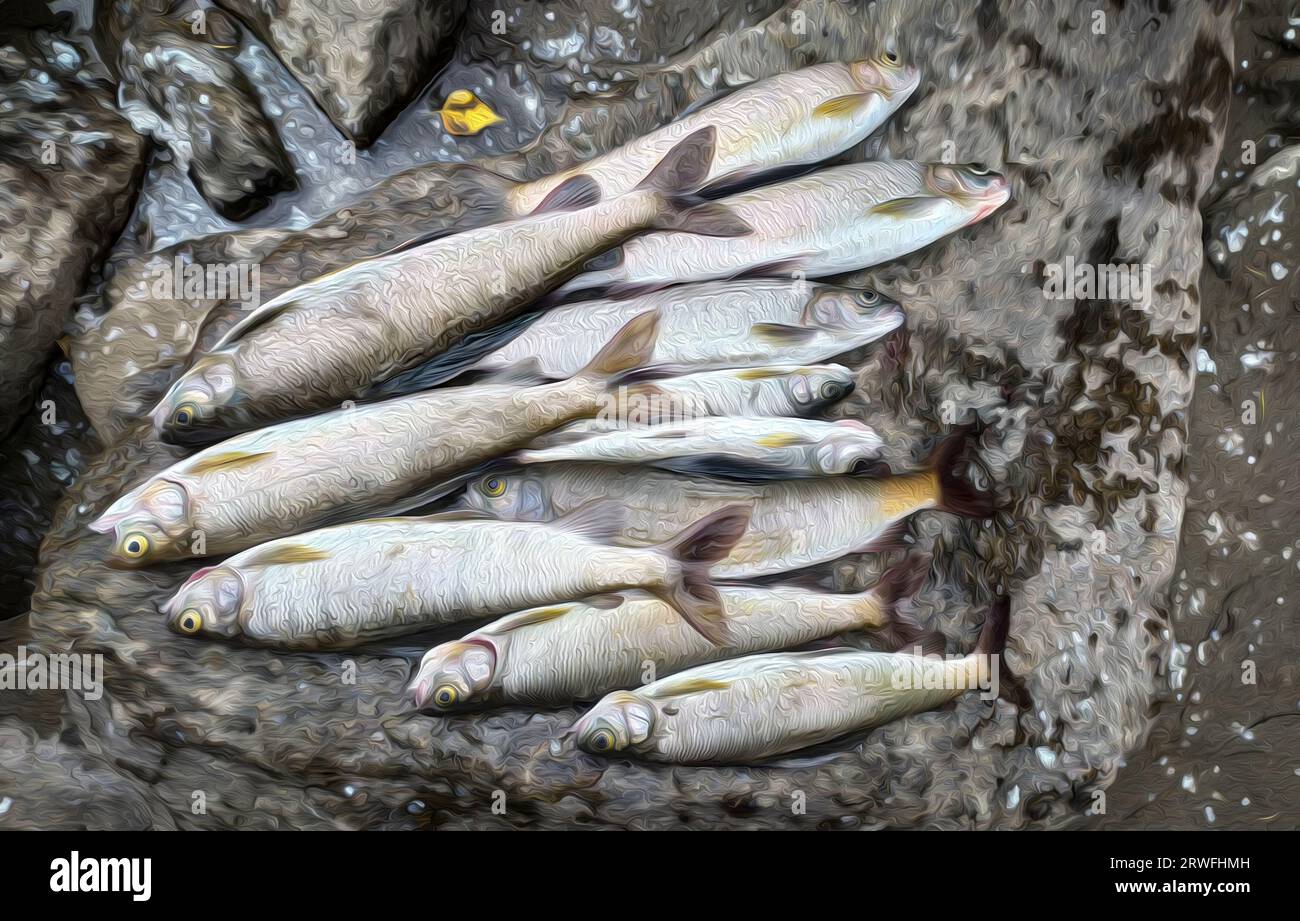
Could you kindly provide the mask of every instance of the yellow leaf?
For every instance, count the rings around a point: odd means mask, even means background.
[[[447,97],[443,108],[437,111],[447,132],[457,136],[472,136],[503,119],[485,103],[468,90],[456,90]]]

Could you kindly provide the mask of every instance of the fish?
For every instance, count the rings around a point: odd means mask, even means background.
[[[676,142],[707,125],[717,128],[717,148],[705,183],[711,190],[751,180],[775,170],[814,164],[847,150],[879,128],[907,100],[919,84],[919,70],[889,51],[872,59],[819,64],[753,82],[686,114],[669,124],[573,168],[514,189],[508,201],[516,214],[529,213],[555,188],[577,172],[594,178],[606,194],[619,194],[634,187]]]
[[[454,488],[457,476],[506,452],[525,447],[531,439],[550,429],[596,413],[604,405],[609,378],[642,364],[652,351],[658,317],[649,312],[629,321],[584,371],[563,382],[523,388],[504,384],[451,388],[347,408],[237,435],[173,464],[119,498],[91,526],[94,531],[114,534],[109,560],[118,566],[137,567],[168,560],[236,552],[276,538],[345,521],[409,511]]]
[[[579,749],[600,756],[620,755],[673,764],[754,764],[880,726],[909,715],[932,709],[974,690],[996,695],[999,657],[1005,645],[1010,620],[1008,603],[1002,598],[991,607],[974,652],[962,657],[942,658],[906,653],[875,652],[849,648],[761,654],[698,666],[629,691],[615,691],[600,700],[571,729]]]
[[[390,518],[328,528],[263,544],[194,574],[162,608],[170,628],[182,635],[229,639],[288,649],[343,648],[360,642],[581,596],[636,588],[652,592],[710,642],[725,642],[729,634],[722,619],[720,598],[708,580],[709,564],[732,545],[747,525],[748,509],[733,506],[705,517],[667,543],[655,548],[619,548],[606,542],[620,527],[621,510],[614,503],[595,503],[554,524],[503,522],[442,514],[421,518]]]
[[[756,275],[819,278],[863,269],[904,256],[962,228],[983,220],[1010,199],[1007,179],[980,166],[919,163],[912,161],[881,161],[830,167],[811,175],[720,199],[720,203],[754,229],[752,233],[734,240],[691,238],[678,233],[647,233],[593,259],[588,270],[559,288],[561,295],[596,289],[619,295],[673,284]]]
[[[466,370],[491,373],[527,371],[544,377],[565,378],[586,364],[612,333],[633,316],[652,308],[661,314],[661,330],[651,363],[680,371],[755,366],[780,362],[813,363],[825,361],[877,340],[905,325],[903,307],[873,289],[856,289],[788,280],[745,280],[674,287],[631,298],[593,300],[555,307],[542,315],[513,340],[469,365]]]
[[[496,470],[468,484],[456,507],[477,510],[501,519],[550,521],[598,497],[616,500],[629,509],[624,541],[631,545],[659,542],[699,516],[737,502],[753,508],[749,529],[728,556],[713,567],[716,578],[733,580],[780,573],[828,562],[851,553],[874,552],[897,543],[897,534],[910,516],[926,509],[984,519],[992,515],[992,498],[960,475],[964,437],[958,432],[937,444],[921,471],[888,476],[844,476],[781,480],[756,484],[712,481],[644,467],[583,463],[547,464]]]
[[[629,425],[603,433],[573,433],[561,443],[518,451],[511,457],[517,464],[531,464],[582,461],[660,466],[685,472],[722,472],[731,464],[742,472],[766,469],[783,476],[825,476],[849,473],[880,457],[884,442],[874,430],[855,420],[827,421],[762,417],[707,417],[654,425]]]
[[[591,419],[578,421],[534,439],[532,448],[563,444],[575,435],[614,431],[629,426],[647,426],[712,416],[775,417],[807,417],[841,400],[853,391],[857,382],[853,371],[839,365],[791,366],[777,365],[701,372],[676,376],[636,379],[637,371],[621,378],[617,387],[610,390],[610,407]]]
[[[649,593],[637,591],[587,600],[546,605],[514,613],[455,640],[430,649],[423,657],[406,691],[413,706],[445,713],[486,706],[548,707],[595,699],[612,690],[638,687],[654,676],[666,676],[690,667],[737,656],[789,648],[841,633],[862,630],[883,631],[901,620],[894,605],[918,591],[929,571],[929,560],[918,555],[889,570],[878,584],[863,592],[832,594],[794,586],[717,586],[730,639],[724,646],[710,644],[688,626],[670,605]],[[916,630],[908,621],[902,634],[891,642],[905,645]]]
[[[713,153],[713,130],[704,128],[681,141],[634,191],[605,201],[594,181],[579,174],[554,190],[534,216],[443,237],[345,267],[283,293],[246,315],[169,388],[150,415],[162,439],[179,444],[195,443],[341,404],[362,395],[370,386],[438,354],[472,332],[489,327],[532,302],[575,273],[590,255],[647,228],[673,226],[695,233],[746,233],[749,229],[718,205],[680,196],[680,190],[697,185]]]

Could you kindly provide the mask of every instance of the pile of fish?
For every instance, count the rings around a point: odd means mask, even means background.
[[[895,473],[881,464],[881,436],[860,423],[815,418],[854,389],[854,375],[831,360],[904,328],[904,309],[876,292],[811,281],[892,260],[987,217],[1010,197],[1004,178],[977,167],[893,161],[810,169],[860,143],[904,103],[920,82],[917,71],[889,52],[873,60],[819,65],[752,84],[569,172],[516,187],[509,221],[408,246],[311,281],[254,309],[170,387],[151,417],[162,439],[195,452],[117,498],[92,527],[111,536],[113,561],[129,567],[216,556],[226,559],[196,571],[164,606],[171,627],[186,637],[236,640],[290,650],[337,649],[450,624],[498,618],[424,655],[408,689],[415,707],[440,713],[495,706],[547,707],[598,700],[572,730],[582,749],[683,763],[758,762],[933,707],[962,693],[1005,641],[1007,610],[995,606],[973,655],[947,661],[920,654],[933,645],[900,605],[923,583],[930,564],[913,553],[864,593],[826,594],[784,575],[853,554],[894,548],[909,517],[925,510],[984,517],[990,500],[959,475],[963,434],[940,438],[923,468]],[[889,652],[824,646],[831,637],[873,630]]]

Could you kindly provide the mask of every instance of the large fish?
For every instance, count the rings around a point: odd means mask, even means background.
[[[636,289],[744,275],[798,275],[815,278],[859,270],[903,256],[989,215],[1009,199],[1009,185],[1002,176],[976,167],[903,161],[884,161],[833,167],[802,178],[721,199],[721,203],[753,228],[753,233],[733,239],[690,238],[678,233],[652,233],[632,240],[594,259],[586,272],[562,287],[563,292],[595,288]]]
[[[599,497],[617,500],[629,510],[624,540],[632,545],[658,543],[702,515],[734,503],[749,504],[753,510],[749,529],[726,559],[714,566],[715,577],[733,579],[783,572],[830,561],[847,554],[872,550],[891,543],[905,518],[926,509],[980,517],[991,514],[991,500],[956,473],[964,438],[956,435],[939,444],[922,472],[880,477],[851,476],[785,480],[759,484],[721,483],[648,468],[600,464],[550,464],[491,474],[468,487],[459,504],[505,519],[548,521],[559,517]]]
[[[645,380],[619,379],[625,382],[610,390],[607,406],[593,419],[581,420],[535,439],[530,446],[536,448],[567,443],[574,435],[618,430],[629,425],[642,426],[709,417],[806,417],[846,397],[856,387],[855,373],[839,365],[815,366],[772,366],[711,371]]]
[[[519,464],[583,461],[652,465],[680,471],[724,474],[732,467],[736,472],[790,477],[839,475],[859,470],[879,458],[884,442],[874,430],[855,420],[828,421],[764,417],[707,417],[654,425],[635,425],[599,433],[572,433],[561,443],[525,449],[511,456]]]
[[[679,143],[641,185],[624,195],[604,201],[594,181],[580,174],[555,189],[535,217],[467,231],[346,267],[282,294],[247,315],[170,388],[153,412],[153,421],[165,439],[181,442],[202,440],[343,403],[378,382],[440,352],[472,332],[488,327],[533,301],[576,272],[587,257],[650,227],[677,227],[690,233],[745,233],[749,229],[719,206],[677,196],[697,186],[712,156],[713,131],[704,128]]]
[[[652,363],[681,369],[738,367],[777,363],[812,363],[827,360],[883,337],[905,323],[903,308],[872,290],[857,290],[791,280],[745,280],[670,288],[633,298],[597,300],[560,306],[542,315],[513,340],[478,360],[469,371],[525,371],[555,378],[565,378],[586,364],[611,334],[635,315],[653,308],[661,314],[660,333]]]
[[[320,526],[408,510],[428,501],[450,478],[503,453],[526,446],[532,438],[552,428],[596,413],[604,404],[608,377],[639,366],[652,351],[657,318],[647,313],[633,320],[612,340],[585,371],[564,382],[525,388],[504,385],[452,388],[339,410],[238,435],[172,465],[116,501],[91,527],[99,532],[114,532],[113,557],[120,565],[137,566],[170,559],[228,553]]]
[[[574,168],[516,188],[507,201],[516,215],[529,213],[566,179],[578,173],[593,177],[606,195],[616,195],[635,187],[677,141],[709,125],[717,130],[717,141],[706,184],[715,188],[746,181],[773,170],[810,165],[843,152],[875,131],[913,92],[920,81],[917,68],[905,64],[892,52],[873,59],[847,63],[825,63],[756,81],[661,128]]]
[[[611,503],[598,503],[554,524],[504,522],[442,515],[364,521],[270,542],[196,573],[163,608],[172,628],[186,635],[238,637],[257,644],[296,648],[338,648],[366,640],[591,594],[640,589],[654,593],[712,641],[726,641],[720,599],[708,580],[708,565],[728,550],[746,526],[748,510],[736,506],[710,515],[660,547],[633,549],[614,547],[605,541],[619,530],[621,510]]]
[[[699,666],[632,691],[615,691],[604,698],[575,724],[574,731],[579,748],[597,755],[626,755],[673,764],[751,764],[857,733],[942,705],[974,689],[986,694],[997,694],[998,658],[1005,644],[1010,612],[1001,600],[990,612],[972,655],[948,659],[904,653],[885,653],[846,649],[757,655]]]
[[[762,587],[719,587],[729,639],[725,646],[711,645],[688,627],[670,605],[648,593],[632,592],[603,599],[550,605],[516,613],[426,652],[408,690],[414,705],[446,712],[487,705],[552,706],[593,699],[611,690],[636,687],[655,677],[728,657],[789,648],[845,632],[895,627],[894,602],[916,592],[928,572],[928,560],[915,558],[887,572],[881,582],[864,593],[831,594],[790,586]],[[913,632],[904,619],[893,645],[904,644]]]

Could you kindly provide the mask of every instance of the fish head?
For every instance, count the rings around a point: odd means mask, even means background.
[[[870,341],[885,335],[903,325],[905,317],[900,305],[872,289],[853,289],[817,286],[803,310],[801,321],[804,326],[822,329],[831,332],[852,334],[856,338]]]
[[[855,389],[856,381],[852,371],[837,364],[799,369],[789,374],[784,383],[791,401],[803,411],[810,413],[842,400]]]
[[[533,521],[546,521],[555,517],[543,484],[538,478],[525,471],[490,472],[469,485],[460,504],[464,507],[476,510],[504,520]]]
[[[185,555],[183,542],[191,528],[189,496],[181,484],[162,478],[154,478],[120,498],[89,527],[94,531],[114,535],[110,563],[126,567],[139,567]]]
[[[653,731],[655,720],[655,707],[643,697],[633,692],[620,691],[607,695],[575,724],[573,732],[581,749],[592,754],[607,755],[626,750],[647,740]]]
[[[852,472],[860,465],[869,463],[879,457],[883,442],[877,434],[867,426],[855,420],[839,420],[823,438],[814,451],[814,462],[820,473],[828,475],[837,475]]]
[[[927,165],[924,180],[926,188],[931,192],[954,202],[969,214],[966,224],[971,224],[983,219],[1008,201],[1010,197],[1010,184],[1004,176],[981,165],[975,164],[958,165],[940,164]]]
[[[920,82],[920,70],[916,66],[906,63],[897,52],[887,51],[873,58],[854,62],[850,66],[850,73],[855,84],[864,92],[875,92],[899,105],[914,92]]]
[[[202,358],[172,385],[150,414],[155,428],[164,441],[174,444],[188,444],[209,440],[231,421],[231,411],[239,402],[238,378],[232,355],[216,353]]]
[[[406,690],[416,708],[432,707],[439,711],[448,712],[484,702],[485,696],[492,684],[497,664],[497,650],[490,642],[476,640],[466,640],[446,643],[428,651],[424,656],[416,673]]]
[[[239,614],[246,589],[239,574],[227,565],[200,569],[191,576],[162,608],[171,629],[186,636],[204,636],[230,639],[243,632]]]

